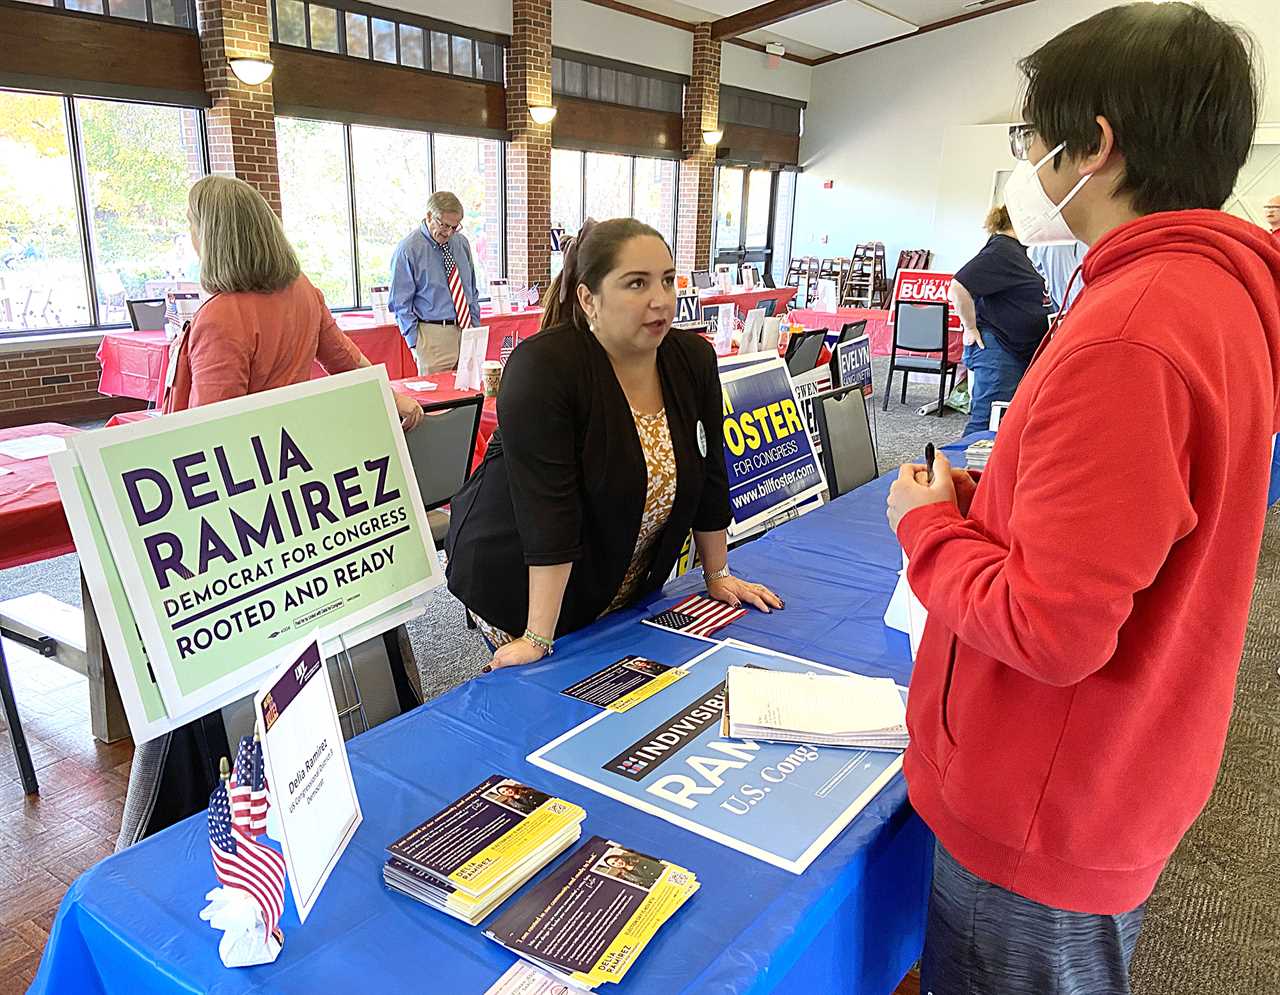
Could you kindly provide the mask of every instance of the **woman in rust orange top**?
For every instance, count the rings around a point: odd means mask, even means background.
[[[178,340],[171,383],[162,408],[168,413],[310,380],[315,361],[331,374],[371,365],[337,326],[321,294],[303,274],[280,221],[260,195],[242,180],[210,175],[194,184],[189,194],[188,213],[193,244],[201,262],[201,284],[211,294]],[[218,780],[218,760],[230,750],[219,710],[144,744],[135,751],[133,782],[147,787],[130,795],[119,842],[121,848],[203,809]],[[419,403],[397,393],[397,407],[406,431],[424,417]]]
[[[306,381],[316,360],[329,373],[345,372],[371,364],[338,327],[321,294],[306,277],[276,215],[257,191],[239,179],[210,175],[197,182],[190,191],[188,213],[193,244],[201,263],[201,283],[213,296],[200,308],[180,341],[171,388],[167,391],[163,408],[166,413]],[[421,421],[421,407],[410,398],[397,394],[397,406],[407,430]]]

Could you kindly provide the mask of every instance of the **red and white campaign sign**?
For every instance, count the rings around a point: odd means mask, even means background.
[[[896,275],[891,301],[889,323],[891,327],[894,319],[894,304],[899,301],[914,303],[947,303],[949,287],[955,274],[924,270],[899,269]],[[953,308],[949,314],[948,328],[952,331],[961,331],[959,313]]]

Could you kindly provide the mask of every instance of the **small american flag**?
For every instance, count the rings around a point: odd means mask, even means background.
[[[505,366],[517,343],[515,333],[505,335],[501,342],[499,360]]]
[[[265,832],[268,803],[266,778],[261,743],[253,736],[243,736],[240,742],[232,775],[228,783],[228,790],[233,824],[254,840]]]
[[[223,887],[240,889],[250,895],[262,913],[267,936],[275,932],[284,907],[285,861],[280,853],[248,836],[234,821],[226,781],[221,781],[210,797],[208,816],[210,846],[216,876]]]
[[[670,608],[648,619],[649,623],[691,635],[708,636],[746,614],[746,608],[735,607],[698,595],[691,595]]]

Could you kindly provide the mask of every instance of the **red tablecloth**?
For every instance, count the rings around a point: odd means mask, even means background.
[[[396,389],[418,400],[428,412],[432,407],[440,407],[460,398],[474,395],[475,391],[461,391],[454,388],[454,371],[397,381],[393,385]],[[477,468],[484,456],[490,439],[498,425],[495,398],[484,398],[473,458],[472,469]],[[437,389],[432,391],[413,390],[408,384],[422,381],[431,381],[438,385]]]
[[[132,423],[155,417],[159,417],[162,412],[158,409],[123,412],[113,415],[106,423],[105,427],[109,428],[124,424]]]
[[[775,315],[780,316],[795,297],[798,288],[784,286],[777,288],[761,288],[750,291],[737,291],[726,294],[718,294],[700,295],[700,304],[708,306],[725,303],[733,303],[745,312],[760,307],[762,301],[771,298],[777,301],[774,310]]]
[[[867,319],[866,334],[870,337],[871,353],[876,356],[889,356],[892,348],[892,329],[888,324],[890,312],[882,309],[840,308],[834,313],[815,309],[794,309],[790,316],[807,328],[825,327],[837,334],[846,323]],[[962,350],[961,332],[955,331],[950,334],[950,348],[952,358],[958,361]]]
[[[105,333],[96,356],[103,370],[98,391],[105,395],[127,397],[156,402],[167,366],[169,344],[164,331],[114,331]]]
[[[432,407],[443,407],[452,401],[473,395],[477,392],[454,389],[454,372],[446,372],[423,377],[409,377],[393,382],[395,389],[418,400],[428,412]],[[478,466],[484,455],[490,438],[497,427],[496,398],[486,398],[483,403],[472,468]],[[145,419],[159,416],[158,410],[125,412],[115,415],[105,424],[108,428],[123,424],[134,423]],[[435,391],[413,390],[408,384],[422,381],[430,381],[439,385]],[[0,485],[6,478],[0,477]]]
[[[481,323],[490,329],[486,359],[495,360],[499,359],[504,338],[509,335],[513,336],[513,346],[522,340],[530,337],[538,332],[542,315],[542,308],[535,308],[519,312],[507,312],[499,314],[488,312],[482,312]]]
[[[12,472],[0,474],[0,569],[10,568],[73,552],[74,546],[47,456],[18,461],[0,453],[0,467]],[[0,441],[40,435],[66,436],[78,432],[76,428],[54,423],[41,423],[0,431]]]
[[[389,379],[395,379],[412,376],[417,373],[416,360],[396,323],[374,325],[372,316],[358,313],[334,315],[338,325],[373,365],[382,364],[386,366]],[[323,375],[323,371],[317,363],[313,373],[313,380]]]
[[[130,397],[159,404],[168,366],[169,344],[163,331],[113,331],[105,334],[97,354],[102,370],[99,392],[106,395]],[[392,379],[415,375],[417,369],[415,360],[396,324],[375,325],[371,314],[344,314],[335,315],[338,324],[373,365],[385,364]],[[317,362],[312,373],[313,380],[326,374]]]

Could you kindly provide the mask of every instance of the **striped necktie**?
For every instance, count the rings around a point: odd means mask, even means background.
[[[472,318],[470,309],[455,260],[448,243],[441,246],[449,291],[456,311],[458,327],[464,329],[472,327]]]

